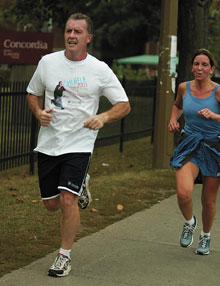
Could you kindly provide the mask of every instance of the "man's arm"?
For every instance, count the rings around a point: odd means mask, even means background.
[[[131,110],[129,102],[117,102],[112,108],[105,112],[92,116],[85,121],[84,123],[84,127],[87,128],[95,130],[97,130],[103,127],[105,123],[110,123],[118,120],[122,118],[127,115],[130,111]]]
[[[52,118],[53,118],[52,109],[42,109],[43,103],[43,101],[41,97],[31,94],[27,94],[27,97],[28,105],[30,109],[38,120],[42,126],[47,126],[49,125]]]

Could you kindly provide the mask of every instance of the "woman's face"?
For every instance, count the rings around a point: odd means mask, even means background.
[[[194,75],[194,78],[198,80],[203,80],[211,76],[212,75],[215,69],[215,66],[211,67],[210,61],[208,57],[208,56],[202,54],[197,56],[194,59],[192,67],[192,71]]]

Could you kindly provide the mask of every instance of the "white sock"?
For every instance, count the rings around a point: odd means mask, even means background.
[[[210,237],[211,233],[210,235],[210,232],[206,233],[203,231],[201,231],[201,236],[207,235],[206,236]]]
[[[63,255],[68,257],[69,258],[70,258],[71,250],[71,249],[68,250],[61,248],[59,249],[59,253]]]
[[[193,217],[189,220],[186,220],[187,223],[191,225],[193,225],[195,221],[194,216],[191,216]]]

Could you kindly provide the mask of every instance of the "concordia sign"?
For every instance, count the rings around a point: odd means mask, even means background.
[[[33,32],[28,32],[4,31],[0,31],[0,64],[29,64],[33,65],[37,64],[43,55],[47,54],[52,52],[53,40],[53,33]]]

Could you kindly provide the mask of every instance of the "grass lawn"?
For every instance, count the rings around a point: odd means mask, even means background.
[[[94,152],[89,171],[91,177],[90,190],[92,194],[93,201],[87,209],[80,211],[81,215],[81,225],[77,236],[77,240],[92,233],[96,232],[115,222],[144,209],[148,208],[175,193],[175,174],[173,169],[163,170],[155,170],[151,168],[153,147],[150,143],[150,138],[144,138],[136,140],[130,141],[124,143],[123,153],[120,153],[118,144],[110,146],[96,148]],[[29,166],[24,166],[0,172],[0,228],[1,232],[0,245],[0,277],[9,272],[28,264],[37,259],[59,248],[60,241],[59,224],[60,211],[49,213],[44,207],[40,199],[37,175],[31,176],[28,173]]]

